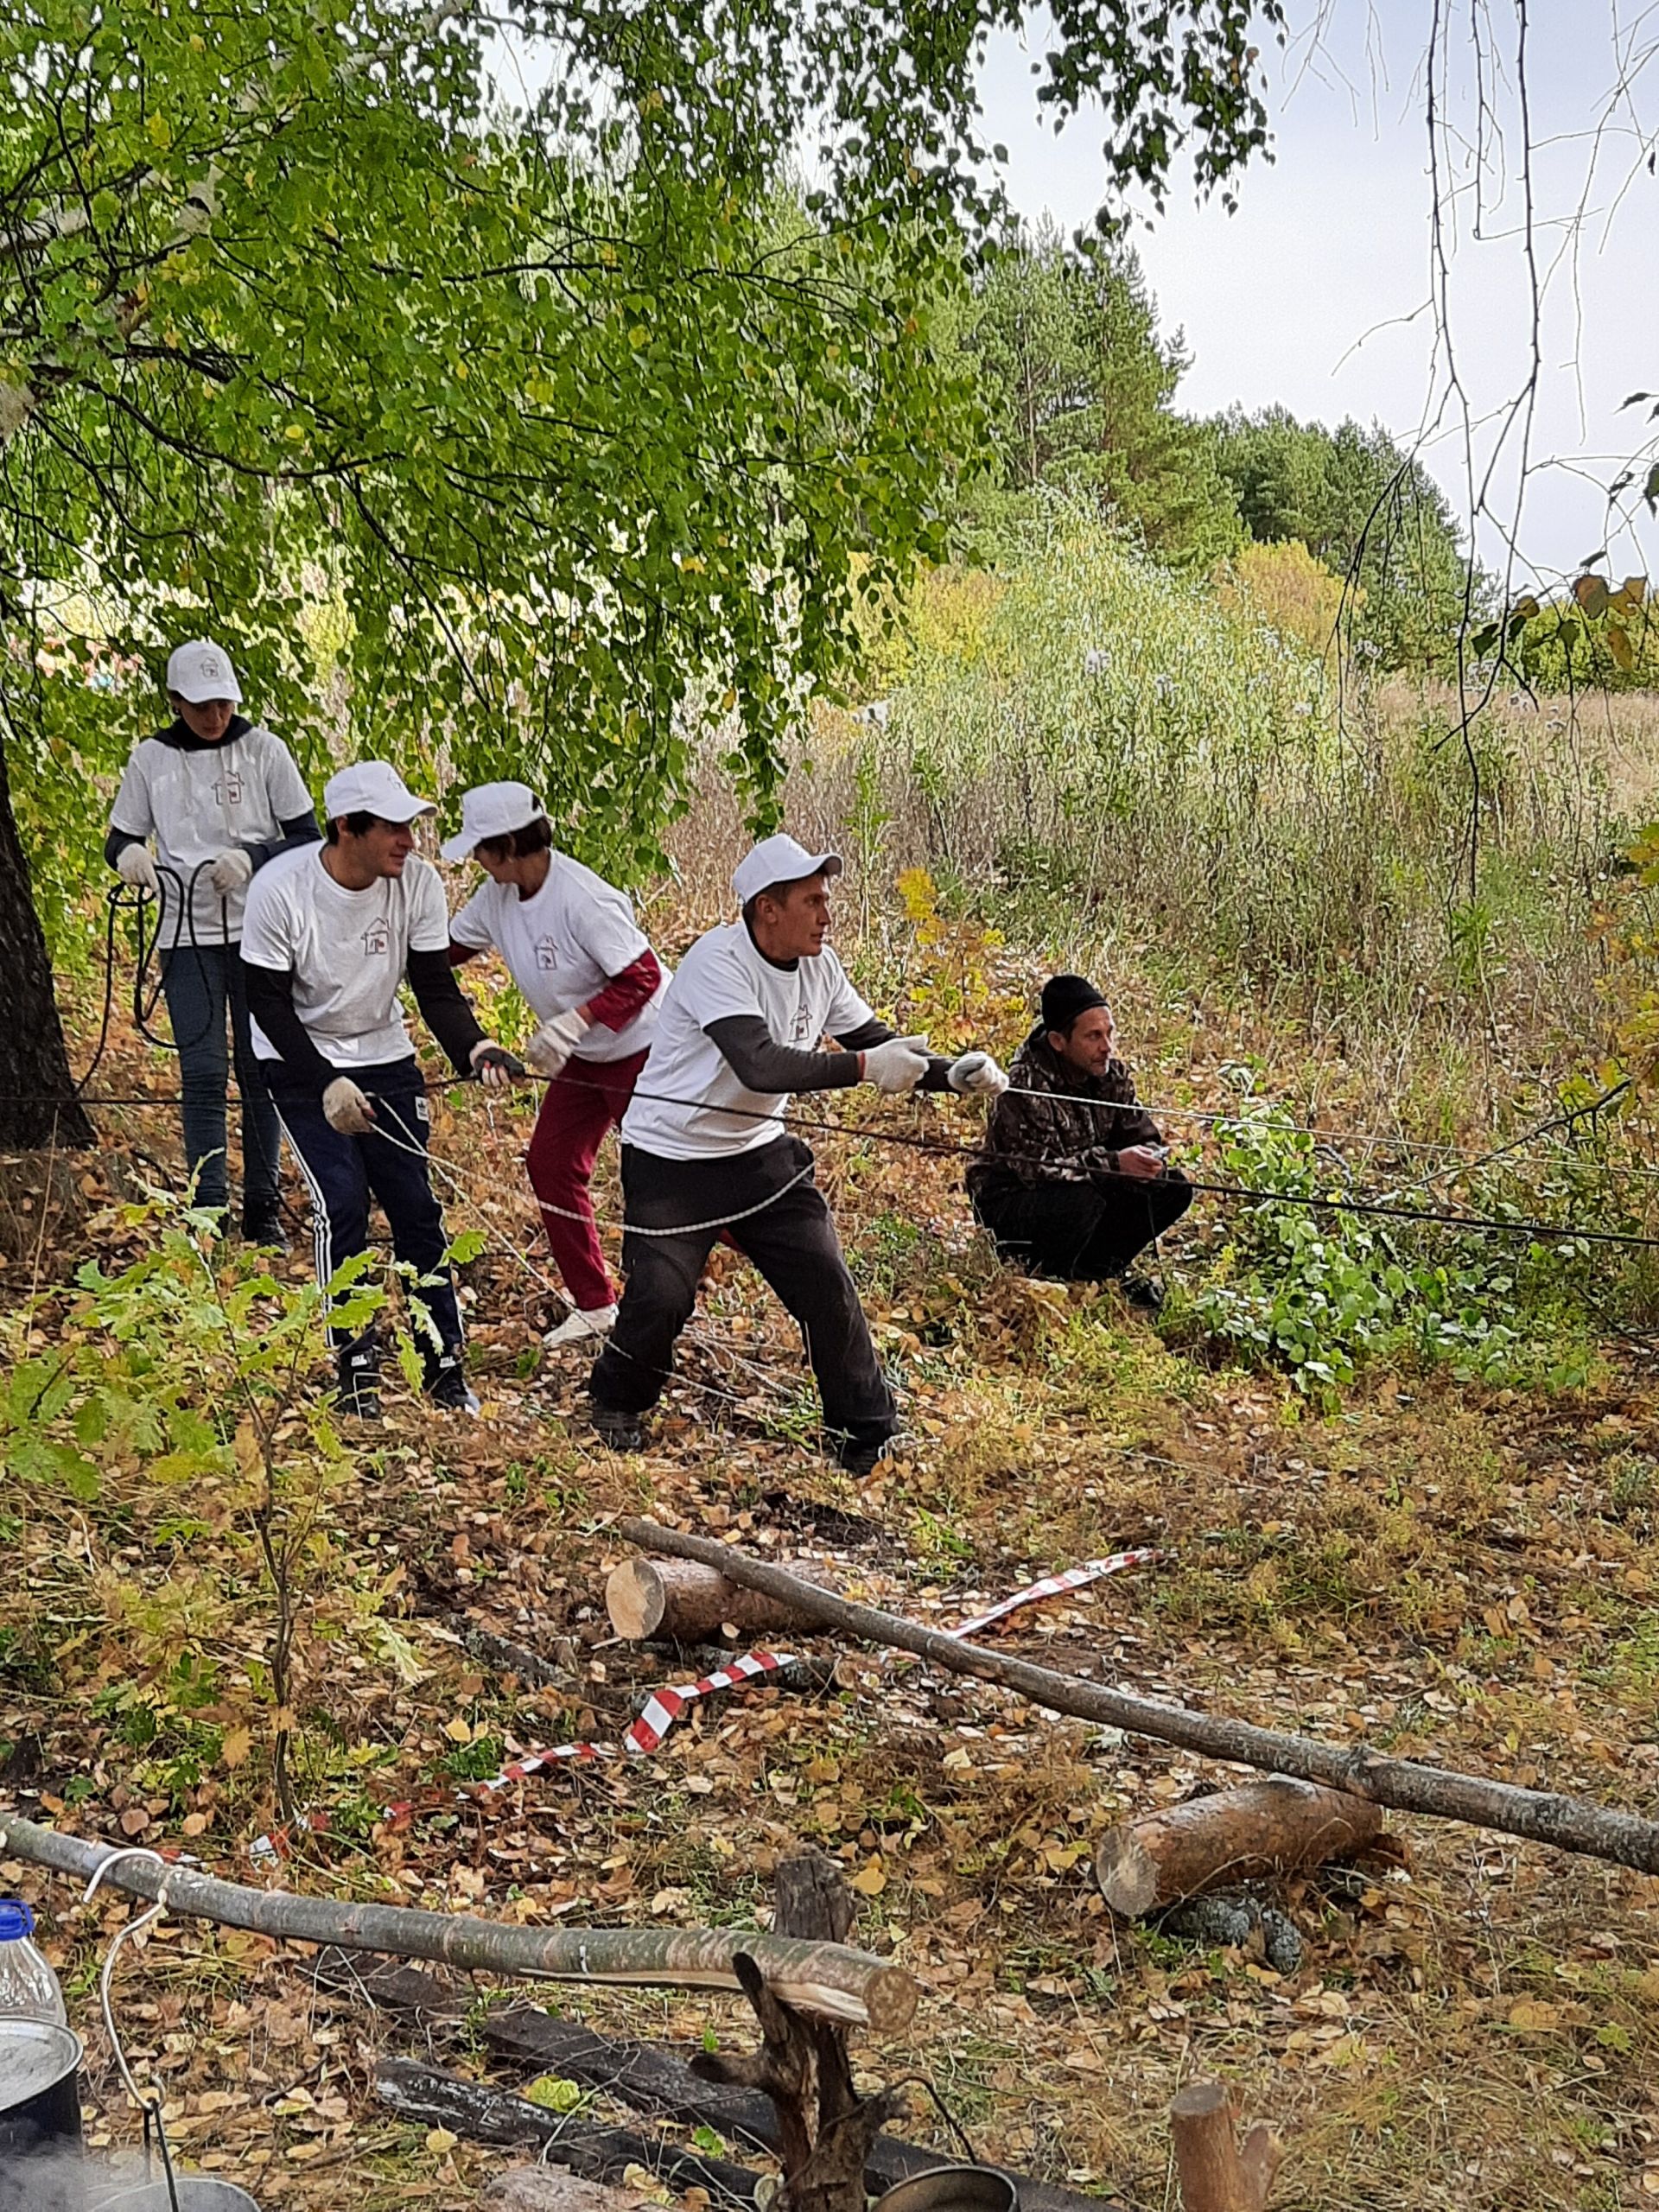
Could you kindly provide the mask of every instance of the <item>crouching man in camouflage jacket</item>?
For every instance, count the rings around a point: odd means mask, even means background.
[[[1041,1018],[1013,1059],[1009,1090],[997,1099],[988,1120],[983,1149],[967,1170],[966,1185],[977,1217],[991,1233],[1002,1256],[1033,1274],[1071,1280],[1119,1280],[1136,1304],[1156,1305],[1159,1294],[1151,1284],[1125,1277],[1135,1256],[1185,1212],[1193,1195],[1186,1179],[1167,1164],[1159,1129],[1136,1102],[1133,1078],[1116,1052],[1115,1021],[1104,997],[1080,976],[1052,977],[1041,993]]]

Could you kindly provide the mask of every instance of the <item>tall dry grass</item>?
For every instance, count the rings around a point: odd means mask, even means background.
[[[1659,806],[1659,698],[1499,696],[1465,729],[1446,685],[1334,678],[1306,650],[1198,586],[1180,585],[1101,534],[1063,542],[1011,577],[938,575],[914,599],[887,661],[887,696],[879,713],[820,709],[788,780],[786,818],[798,836],[848,855],[849,923],[867,963],[896,975],[907,942],[893,880],[905,868],[927,868],[953,908],[991,920],[1040,968],[1063,963],[1143,979],[1153,1001],[1201,998],[1239,1013],[1242,1033],[1279,1033],[1350,1065],[1359,1088],[1395,1092],[1421,1122],[1503,1125],[1505,1103],[1597,1064],[1609,1046],[1603,952],[1590,928],[1635,825]],[[740,811],[712,772],[673,841],[683,906],[709,918],[725,910],[727,875],[744,836]]]

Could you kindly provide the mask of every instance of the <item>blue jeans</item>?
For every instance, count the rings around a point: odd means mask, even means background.
[[[348,1071],[372,1102],[378,1127],[364,1135],[339,1133],[326,1121],[320,1096],[296,1089],[279,1067],[273,1074],[276,1107],[312,1198],[317,1279],[324,1288],[343,1262],[367,1249],[370,1199],[377,1199],[386,1218],[396,1257],[420,1280],[408,1285],[408,1294],[425,1313],[431,1327],[416,1331],[429,1382],[441,1364],[458,1358],[463,1332],[452,1274],[445,1261],[448,1241],[427,1166],[428,1109],[418,1065],[412,1058]],[[347,1332],[330,1326],[330,1344],[343,1351],[352,1342]],[[371,1343],[378,1334],[372,1325],[366,1335]]]
[[[250,1037],[249,1014],[238,944],[192,945],[186,941],[162,956],[162,982],[181,1065],[184,1147],[200,1205],[223,1209],[228,1203],[226,1094],[232,1053],[241,1100],[245,1212],[251,1217],[276,1211],[279,1197],[280,1131]],[[233,1044],[227,1054],[226,1015]]]

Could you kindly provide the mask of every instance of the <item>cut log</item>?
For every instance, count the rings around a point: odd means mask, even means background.
[[[719,1637],[727,1625],[748,1635],[766,1635],[810,1627],[810,1620],[798,1608],[735,1584],[711,1567],[685,1560],[644,1558],[626,1560],[608,1576],[605,1593],[607,1611],[616,1635],[635,1642],[657,1637],[686,1644],[704,1643]]]
[[[1227,1883],[1282,1877],[1356,1851],[1376,1840],[1382,1824],[1380,1808],[1370,1802],[1291,1777],[1278,1775],[1138,1817],[1109,1830],[1097,1847],[1095,1869],[1102,1892],[1111,1909],[1124,1918],[1136,1918]]]
[[[842,1946],[790,1941],[753,1931],[512,1927],[471,1916],[251,1889],[67,1835],[15,1815],[0,1814],[0,1852],[85,1881],[109,1860],[108,1886],[154,1900],[164,1896],[171,1910],[283,1939],[436,1961],[505,1976],[688,1988],[745,1988],[740,1961],[751,1958],[785,2000],[805,2012],[895,2034],[912,2018],[918,1993],[912,1976],[897,1965]]]
[[[953,1672],[1002,1685],[1040,1707],[1178,1745],[1211,1758],[1313,1781],[1397,1809],[1466,1822],[1655,1874],[1659,1872],[1659,1822],[1560,1794],[1543,1792],[1376,1753],[1362,1745],[1339,1746],[1080,1681],[838,1596],[721,1544],[630,1517],[615,1523],[615,1534],[647,1551],[663,1551],[713,1566],[745,1586],[797,1605],[815,1621],[863,1643],[908,1650]]]
[[[476,2141],[497,2145],[540,2144],[544,2156],[595,2182],[621,2181],[630,2167],[642,2169],[678,2192],[696,2187],[741,2205],[754,2206],[760,2177],[755,2172],[722,2159],[682,2151],[624,2129],[598,2126],[548,2111],[519,2096],[410,2062],[384,2058],[375,2065],[374,2087],[379,2100],[402,2117]]]
[[[1241,2148],[1236,2139],[1234,2108],[1230,2094],[1217,2084],[1194,2084],[1179,2093],[1171,2107],[1172,2138],[1184,2212],[1262,2212],[1283,2153],[1278,2140],[1264,2125],[1253,2128]]]

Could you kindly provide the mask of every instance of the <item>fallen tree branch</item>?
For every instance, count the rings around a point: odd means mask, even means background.
[[[1659,1824],[1567,1796],[1539,1791],[1309,1738],[1078,1681],[864,1605],[851,1602],[722,1544],[635,1517],[614,1523],[617,1535],[643,1550],[689,1558],[715,1567],[732,1580],[798,1606],[800,1611],[857,1641],[906,1649],[949,1670],[1001,1685],[1050,1710],[1167,1742],[1213,1758],[1311,1781],[1385,1806],[1513,1834],[1650,1873],[1659,1873]]]
[[[782,2139],[774,2107],[758,2091],[713,2083],[699,2077],[677,2051],[634,2041],[610,2039],[583,2024],[524,2004],[487,2009],[475,2030],[493,2055],[567,2079],[620,2101],[645,2115],[715,2129],[741,2150],[779,2154]],[[416,1967],[385,1966],[358,1977],[347,1968],[319,1974],[319,1986],[333,1994],[391,2007],[422,2024],[461,2020],[469,2005],[456,1991]],[[873,2197],[915,2174],[937,2169],[947,2153],[893,2136],[878,2133],[870,2148],[865,2171],[866,2188]],[[1113,2202],[1009,2171],[1019,2194],[1020,2212],[1113,2212]]]
[[[549,2111],[516,2094],[410,2062],[383,2058],[375,2068],[374,2087],[379,2099],[400,2116],[476,2140],[499,2145],[537,2143],[545,2157],[594,2181],[620,2180],[629,2168],[643,2169],[675,2190],[699,2188],[715,2198],[753,2207],[760,2177],[749,2170],[717,2158],[677,2149],[626,2130],[600,2126]]]
[[[741,1987],[734,1962],[739,1951],[754,1957],[778,1991],[804,2012],[891,2034],[905,2027],[914,2012],[918,1993],[912,1976],[895,1965],[844,1945],[783,1939],[747,1930],[511,1928],[472,1916],[311,1897],[226,1883],[186,1868],[126,1855],[110,1872],[107,1885],[153,1900],[165,1891],[169,1910],[283,1939],[437,1961],[510,1977],[730,1990]],[[15,1815],[0,1815],[0,1856],[11,1855],[84,1882],[114,1853],[111,1847],[66,1835]]]

